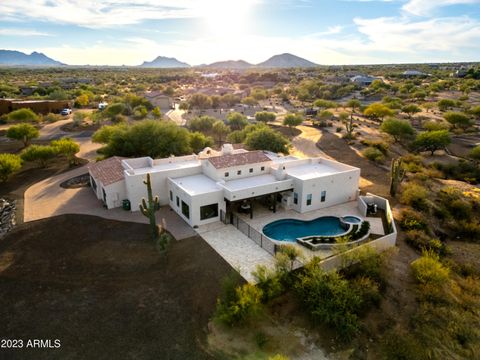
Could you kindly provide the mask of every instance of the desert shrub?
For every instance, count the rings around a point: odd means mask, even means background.
[[[267,335],[263,332],[262,331],[258,331],[254,333],[253,337],[256,344],[260,349],[264,348],[268,341]]]
[[[449,122],[443,121],[428,120],[422,123],[423,130],[424,129],[428,131],[448,130],[449,130],[451,126]]]
[[[428,198],[428,192],[426,188],[418,184],[414,183],[408,183],[402,187],[401,202],[412,207],[417,210],[426,210],[428,207],[427,196]]]
[[[399,334],[397,330],[392,329],[383,336],[381,340],[381,349],[385,360],[421,360],[426,359],[423,348],[415,336],[409,333],[405,333]]]
[[[469,240],[475,242],[480,242],[480,223],[478,218],[471,221],[461,220],[455,221],[451,223],[450,227],[452,231],[455,235],[458,240]]]
[[[366,146],[375,148],[379,150],[385,155],[388,153],[389,145],[389,144],[384,141],[379,140],[375,140],[363,139],[365,140],[361,140],[361,144],[365,145]]]
[[[299,299],[303,303],[313,322],[320,323],[324,323],[334,328],[342,339],[350,339],[359,329],[358,313],[362,308],[362,294],[337,272],[326,272],[319,267],[318,260],[314,260],[306,265],[303,272],[299,275],[294,287]]]
[[[431,238],[428,234],[421,230],[409,230],[406,234],[406,242],[413,247],[418,250],[430,250],[438,254],[443,255],[446,249],[444,244],[440,240]]]
[[[2,153],[0,156],[0,182],[5,182],[9,177],[11,175],[21,169],[22,163],[22,159],[18,155],[6,153]]]
[[[48,114],[43,116],[43,120],[44,122],[53,123],[63,119],[63,118],[60,114],[48,113]]]
[[[15,110],[7,114],[6,118],[8,122],[39,122],[41,118],[35,113],[30,109],[26,108],[22,108],[22,109]]]
[[[364,156],[368,159],[375,162],[381,162],[384,160],[384,156],[382,152],[376,148],[372,147],[368,147],[362,151],[363,156]]]
[[[31,145],[23,150],[20,155],[23,161],[37,161],[41,167],[46,167],[49,160],[58,155],[57,148],[49,145]]]
[[[284,286],[282,285],[281,278],[277,272],[270,270],[264,265],[257,265],[256,269],[252,274],[256,282],[258,287],[262,290],[262,302],[267,302],[272,299],[276,298],[284,292]]]
[[[460,220],[464,219],[465,220],[469,220],[472,216],[472,207],[471,203],[465,200],[461,199],[457,199],[445,204],[450,213],[455,219]]]
[[[229,294],[229,300],[218,299],[215,317],[218,321],[231,326],[244,323],[258,315],[261,311],[261,307],[262,293],[261,289],[251,284],[245,284],[236,288],[235,289],[234,294]]]
[[[416,281],[422,285],[426,285],[441,286],[449,281],[449,269],[442,264],[439,259],[438,255],[431,251],[424,251],[421,257],[412,262],[411,267],[413,276]]]
[[[358,293],[362,300],[361,305],[358,310],[358,314],[363,314],[367,312],[372,306],[378,306],[381,300],[381,295],[379,289],[379,285],[369,277],[360,276],[356,278],[351,282],[351,286],[353,287],[354,291]]]
[[[402,229],[407,230],[427,230],[428,226],[426,221],[423,215],[415,210],[409,209],[402,209],[400,216],[400,225]]]
[[[480,180],[480,166],[470,161],[466,161],[461,159],[455,164],[445,164],[437,163],[431,164],[436,168],[444,173],[446,178],[464,181],[473,184],[477,184]]]

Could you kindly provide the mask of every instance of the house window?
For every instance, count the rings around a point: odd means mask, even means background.
[[[182,214],[188,219],[190,218],[189,207],[183,200],[182,202]]]
[[[326,198],[326,191],[322,191],[321,194],[321,202],[325,202]]]
[[[294,193],[294,201],[293,199],[294,204],[298,204],[298,194],[296,193]]]
[[[216,203],[214,204],[202,206],[200,208],[200,220],[204,220],[214,218],[218,216],[218,203]]]
[[[92,178],[94,177],[90,177],[91,181],[91,184],[94,190],[96,191],[97,189],[97,185],[94,179]]]
[[[169,191],[170,197],[170,201],[173,201],[173,195],[172,191]]]
[[[265,169],[265,167],[263,165],[261,168],[261,171],[264,171]]]
[[[312,194],[308,194],[307,197],[306,204],[307,206],[312,204]]]
[[[241,175],[241,170],[238,170],[237,173],[237,175]]]
[[[249,171],[251,173],[253,173],[253,168],[250,168]]]
[[[229,176],[229,172],[225,172],[224,176],[227,177]]]
[[[179,203],[179,198],[180,197],[176,196],[176,204],[178,208],[180,204]]]

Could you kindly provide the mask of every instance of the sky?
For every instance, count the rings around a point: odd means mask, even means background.
[[[17,50],[29,53],[37,51],[69,65],[138,65],[160,55],[170,57],[195,65],[224,60],[245,60],[252,63],[259,63],[276,54],[289,52],[319,64],[363,64],[480,61],[480,0],[201,0],[0,0],[0,49]]]

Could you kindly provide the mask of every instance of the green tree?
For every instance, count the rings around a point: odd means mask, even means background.
[[[84,107],[88,105],[89,103],[89,99],[88,95],[84,94],[80,94],[75,100],[75,106],[78,107]]]
[[[421,111],[420,107],[415,104],[410,104],[403,106],[401,110],[403,113],[407,114],[408,118],[411,119],[414,114],[421,112]]]
[[[142,120],[130,126],[124,125],[118,125],[107,127],[103,127],[96,132],[93,136],[93,141],[107,144],[100,151],[107,156],[115,156],[136,157],[149,156],[153,158],[158,158],[167,157],[173,155],[177,156],[189,154],[192,151],[189,144],[189,132],[184,128],[178,126],[172,122],[161,122],[153,120]]]
[[[243,98],[241,101],[242,104],[252,107],[258,104],[258,101],[253,97],[250,96]]]
[[[471,125],[472,123],[471,119],[465,114],[460,112],[454,112],[450,111],[444,114],[444,119],[455,127],[467,127]]]
[[[65,156],[68,160],[70,165],[75,164],[76,162],[75,154],[79,152],[80,151],[80,147],[78,143],[76,143],[73,139],[69,138],[63,138],[61,139],[52,141],[50,145],[54,148],[55,148],[58,154],[61,154]]]
[[[41,167],[46,167],[49,160],[53,159],[57,154],[57,149],[49,145],[31,145],[23,150],[20,155],[23,161],[37,161]]]
[[[147,116],[148,112],[147,108],[143,105],[137,105],[133,110],[133,115],[134,119],[139,120],[143,119]]]
[[[276,117],[276,114],[272,112],[263,111],[261,112],[257,112],[255,113],[255,117],[256,121],[264,123],[268,124],[267,123],[275,121]]]
[[[190,104],[187,102],[181,102],[179,105],[179,109],[184,111],[188,111],[190,108]]]
[[[384,132],[392,136],[395,142],[411,137],[415,132],[414,128],[411,125],[409,121],[396,119],[394,118],[383,121],[380,127],[380,131]]]
[[[473,115],[479,119],[480,119],[480,105],[478,106],[472,107],[469,112]]]
[[[192,109],[207,109],[212,107],[212,101],[210,97],[204,94],[199,93],[201,94],[194,94],[190,97],[189,102],[189,107]]]
[[[431,131],[419,133],[416,138],[414,144],[419,150],[430,151],[432,156],[436,150],[444,149],[447,145],[451,143],[451,139],[448,130],[437,130],[435,131]]]
[[[111,120],[115,118],[115,116],[119,115],[123,115],[126,114],[127,110],[127,106],[123,103],[115,103],[108,105],[101,113],[102,117],[107,118]]]
[[[395,112],[385,105],[380,103],[374,103],[370,105],[364,110],[364,115],[371,118],[376,119],[380,119],[378,120],[383,121],[383,118],[387,116],[393,116]]]
[[[286,115],[283,121],[283,125],[289,127],[293,135],[293,129],[297,126],[301,125],[303,122],[303,117],[299,115],[290,113]]]
[[[248,121],[246,117],[242,114],[237,112],[232,112],[227,115],[227,123],[233,131],[234,130],[242,130],[244,127],[248,125]]]
[[[347,107],[351,108],[351,112],[354,113],[355,111],[355,109],[360,109],[361,105],[361,102],[359,100],[355,99],[351,99],[346,103],[346,107]]]
[[[0,156],[0,182],[6,182],[11,175],[21,169],[22,165],[22,161],[21,157],[15,154],[3,153]]]
[[[218,120],[213,124],[212,129],[212,131],[215,136],[217,136],[218,142],[218,143],[222,143],[223,142],[223,138],[230,132],[230,128],[226,125],[225,125],[223,121]]]
[[[189,143],[191,148],[194,153],[198,153],[200,152],[207,147],[209,147],[213,146],[214,140],[210,137],[206,137],[203,133],[199,132],[194,132],[189,134]]]
[[[208,132],[212,130],[213,125],[217,120],[216,118],[208,116],[204,116],[196,117],[192,119],[188,122],[188,128],[192,131]]]
[[[30,109],[24,108],[21,109],[15,110],[11,112],[7,115],[7,121],[12,122],[39,122],[41,118]]]
[[[336,102],[328,100],[320,99],[319,99],[314,102],[314,106],[320,108],[320,109],[324,109],[337,108],[338,106],[338,104]]]
[[[9,127],[6,133],[6,137],[13,139],[18,140],[23,142],[24,147],[27,147],[32,139],[39,137],[39,130],[35,127],[30,124],[26,123],[24,124],[20,124]]]
[[[263,127],[247,134],[245,141],[246,146],[251,150],[266,150],[278,153],[288,154],[290,145],[288,139],[283,136],[282,134],[267,127]]]

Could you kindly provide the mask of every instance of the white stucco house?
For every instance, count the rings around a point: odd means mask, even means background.
[[[376,80],[383,81],[382,79],[378,77],[374,77],[369,75],[357,75],[350,78],[350,81],[360,86],[369,86]]]
[[[269,202],[273,212],[279,206],[302,213],[352,201],[357,199],[360,169],[322,157],[301,159],[291,156],[283,156],[263,151],[247,151],[243,149],[233,149],[232,145],[226,143],[220,152],[208,148],[197,155],[193,155],[155,159],[148,157],[130,159],[114,157],[89,165],[92,190],[108,209],[122,206],[123,200],[129,199],[132,211],[137,211],[142,198],[146,196],[146,188],[143,181],[148,172],[151,176],[153,193],[159,196],[160,204],[169,206],[192,227],[218,221],[222,210],[226,216],[236,207],[243,206],[253,212],[253,199],[266,198]]]

